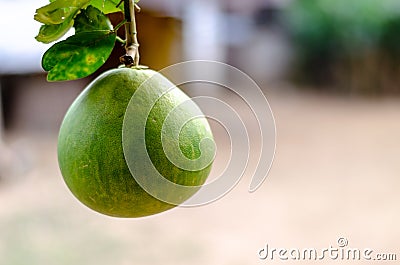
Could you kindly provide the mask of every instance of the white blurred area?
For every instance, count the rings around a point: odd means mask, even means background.
[[[0,46],[0,74],[11,73],[30,73],[41,72],[42,70],[40,63],[42,55],[49,46],[48,45],[40,44],[34,39],[38,32],[40,24],[33,20],[33,15],[35,14],[35,10],[46,2],[42,0],[32,0],[28,1],[20,0],[11,1],[7,0],[0,0],[0,27],[1,31]]]
[[[280,23],[272,17],[288,4],[290,0],[258,0],[244,1],[221,0],[217,1],[209,0],[198,0],[188,1],[176,0],[163,2],[155,0],[143,1],[143,5],[159,10],[164,13],[181,19],[183,23],[183,60],[211,60],[228,63],[243,69],[258,82],[281,82],[291,58],[291,52],[287,37],[278,23]]]

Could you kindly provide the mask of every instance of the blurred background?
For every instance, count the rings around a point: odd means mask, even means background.
[[[35,9],[46,4],[46,0],[0,0],[0,264],[89,264],[175,264],[281,264],[281,260],[267,261],[259,260],[257,253],[267,243],[274,248],[324,248],[336,245],[339,237],[346,237],[350,247],[375,249],[375,253],[396,253],[400,260],[399,237],[400,139],[400,0],[247,0],[203,0],[179,1],[141,0],[142,11],[137,15],[141,58],[141,63],[158,70],[175,63],[195,59],[220,61],[233,65],[246,73],[258,83],[268,99],[276,119],[277,137],[276,157],[268,178],[259,190],[250,194],[247,190],[251,176],[247,175],[233,191],[217,202],[198,208],[179,208],[154,216],[136,220],[110,218],[98,214],[81,205],[66,188],[58,168],[56,147],[58,128],[68,107],[84,87],[102,71],[117,66],[124,49],[117,46],[104,67],[88,78],[71,82],[48,83],[40,64],[42,54],[49,47],[34,40],[40,25],[33,20]],[[215,132],[218,149],[216,171],[223,169],[230,151],[226,135],[216,127]],[[215,95],[228,101],[233,96],[226,92],[214,91]],[[340,261],[325,259],[318,264],[336,264]],[[121,15],[111,15],[112,21],[120,21]],[[302,265],[310,262],[295,261]],[[361,260],[354,264],[368,263]]]

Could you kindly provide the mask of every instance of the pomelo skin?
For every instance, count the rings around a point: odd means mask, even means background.
[[[176,206],[156,199],[141,188],[132,175],[125,160],[122,142],[122,131],[125,112],[131,97],[139,86],[156,72],[146,69],[119,68],[107,71],[97,78],[81,93],[68,110],[60,128],[58,143],[58,154],[59,166],[64,179],[69,189],[83,204],[96,211],[106,215],[117,217],[141,217],[163,212]],[[163,121],[171,110],[183,101],[189,99],[181,90],[175,88],[165,96],[161,97],[151,111],[146,123],[145,134],[147,151],[151,160],[158,171],[169,180],[182,185],[199,186],[203,184],[208,176],[211,169],[212,163],[203,169],[196,171],[189,171],[179,168],[170,162],[165,155],[161,142],[161,133]],[[184,131],[179,137],[180,152],[189,159],[196,159],[201,155],[199,145],[203,137],[213,138],[206,118],[196,118],[184,125]],[[160,91],[167,91],[171,87],[162,78],[157,82],[152,82],[144,85],[157,85]]]

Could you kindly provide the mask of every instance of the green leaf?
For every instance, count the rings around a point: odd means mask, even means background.
[[[75,35],[66,40],[55,44],[43,55],[42,62],[42,67],[49,72],[47,78],[50,81],[55,81],[72,80],[85,77],[91,74],[103,65],[111,53],[115,43],[116,35],[108,18],[99,10],[93,6],[89,6],[85,9],[82,9],[80,13],[72,21],[75,28]]]
[[[109,20],[100,10],[92,6],[89,6],[79,14],[76,16],[74,25],[76,33],[92,31],[101,30],[112,30],[113,28],[110,21]]]
[[[51,0],[51,3],[41,8],[37,9],[35,14],[34,19],[44,24],[40,27],[39,33],[36,37],[36,41],[37,40],[44,43],[49,43],[55,41],[65,35],[72,26],[73,26],[75,17],[83,7],[85,7],[91,0],[75,0],[71,1],[67,0]]]
[[[124,10],[124,5],[122,2],[120,5],[120,0],[91,0],[90,4],[102,11],[105,14],[117,12],[120,12]],[[117,8],[118,3],[119,5]]]
[[[115,32],[109,30],[107,31],[82,32],[70,37],[64,41],[55,44],[43,55],[42,62],[42,67],[49,72],[47,77],[48,81],[59,81],[72,80],[82,78],[94,73],[97,69],[101,67],[110,55],[113,49],[116,37]]]
[[[57,0],[47,5],[36,10],[36,14],[34,15],[34,19],[44,24],[48,25],[52,25],[64,23],[66,21],[73,19],[75,15],[79,12],[79,10],[88,4],[90,0]]]
[[[66,21],[63,23],[55,25],[43,25],[40,27],[39,34],[35,37],[37,41],[39,41],[46,44],[55,41],[60,38],[67,33],[69,29],[73,26],[74,22],[73,20],[68,20],[70,21]]]

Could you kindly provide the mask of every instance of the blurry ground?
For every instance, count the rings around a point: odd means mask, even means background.
[[[160,264],[165,265],[195,264],[237,265],[260,264],[283,264],[281,260],[260,260],[256,253],[267,243],[274,248],[318,248],[337,247],[337,238],[346,237],[351,248],[371,248],[376,252],[397,253],[400,260],[399,239],[400,235],[398,203],[400,199],[399,185],[400,115],[400,101],[392,99],[352,99],[295,92],[277,89],[266,92],[276,119],[277,133],[277,148],[275,162],[266,181],[259,190],[251,194],[247,192],[250,178],[246,177],[234,190],[222,199],[206,206],[188,209],[179,208],[155,216],[139,219],[118,219],[102,216],[81,205],[66,188],[58,169],[56,154],[56,136],[37,135],[18,133],[8,137],[8,146],[19,152],[19,158],[27,167],[16,181],[5,180],[0,186],[0,264],[15,265],[75,264],[96,265]],[[339,260],[333,261],[327,258],[315,264],[341,264]],[[371,264],[371,261],[357,261],[350,264]],[[309,265],[310,261],[288,262]]]

